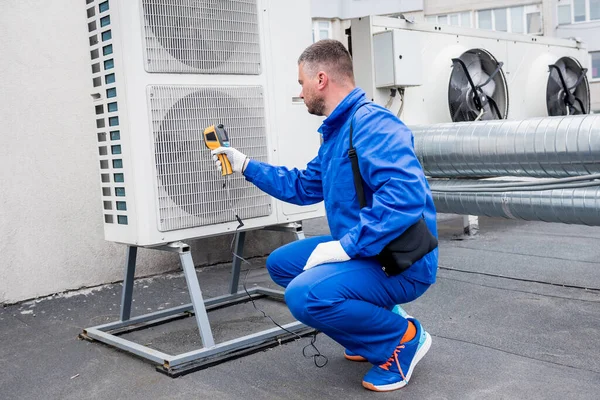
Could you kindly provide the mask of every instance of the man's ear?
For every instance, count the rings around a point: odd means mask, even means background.
[[[317,73],[317,84],[319,89],[322,89],[326,87],[328,83],[328,77],[326,73],[322,71],[321,71]]]

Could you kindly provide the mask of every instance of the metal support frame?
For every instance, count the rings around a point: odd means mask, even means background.
[[[208,367],[230,359],[239,357],[315,332],[315,330],[297,321],[281,326],[285,329],[276,327],[221,343],[215,344],[208,316],[208,311],[233,305],[264,297],[268,297],[280,301],[284,301],[284,292],[261,287],[254,287],[245,291],[238,291],[241,261],[235,256],[232,265],[232,273],[229,294],[204,301],[189,247],[186,243],[176,242],[151,249],[179,254],[191,300],[189,304],[131,318],[131,309],[137,253],[137,246],[128,246],[127,250],[125,278],[123,284],[120,317],[119,321],[84,329],[80,336],[85,339],[98,341],[130,353],[157,364],[157,370],[173,377]],[[150,326],[160,324],[191,315],[195,316],[203,345],[201,349],[177,355],[171,355],[136,343],[119,336],[125,333]],[[301,224],[295,223],[277,227],[268,227],[272,230],[294,232],[299,240],[304,238]],[[235,241],[236,254],[242,254],[245,240],[245,232],[238,232]]]

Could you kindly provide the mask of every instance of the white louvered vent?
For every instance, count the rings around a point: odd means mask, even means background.
[[[142,0],[143,7],[146,49],[146,68],[147,72],[182,73],[232,74],[256,75],[261,73],[260,58],[259,31],[256,0]]]
[[[159,85],[149,87],[154,148],[157,176],[158,213],[160,217],[158,230],[164,231],[203,226],[236,220],[230,206],[226,192],[223,188],[224,179],[216,169],[209,150],[204,145],[202,134],[207,126],[223,123],[229,135],[231,145],[255,160],[267,161],[267,150],[263,91],[261,86],[212,87]],[[230,194],[234,208],[242,219],[271,215],[271,198],[237,173],[229,177]]]

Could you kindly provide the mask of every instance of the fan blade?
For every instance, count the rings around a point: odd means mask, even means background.
[[[453,122],[460,122],[473,121],[478,114],[474,112],[468,107],[467,102],[460,102],[452,117]]]
[[[566,69],[565,73],[564,74],[565,82],[567,86],[567,88],[572,89],[577,85],[578,80],[579,76],[578,76],[577,72],[571,69]]]
[[[547,97],[546,99],[548,107],[548,112],[549,116],[555,116],[566,115],[566,106],[563,99],[559,95],[562,90],[562,86],[558,78],[557,73],[553,70],[548,81],[547,93]]]
[[[581,114],[587,114],[587,112],[583,102],[579,98],[575,97],[575,103],[579,105],[580,109],[579,110]]]
[[[567,70],[565,62],[562,58],[555,63],[555,64],[559,69],[563,77],[566,75]]]
[[[453,75],[457,74],[458,75],[464,75],[465,79],[467,80],[472,91],[471,94],[471,98],[476,108],[479,110],[481,109],[481,102],[479,98],[476,94],[477,94],[477,88],[473,81],[468,69],[466,65],[463,60],[459,58],[460,59],[452,59],[455,68],[452,74]],[[457,77],[459,86],[462,82],[462,77]],[[461,66],[462,72],[456,68],[457,64]],[[465,87],[464,83],[461,87]],[[451,79],[452,81],[452,75]]]
[[[482,86],[480,88],[487,97],[490,98],[494,95],[496,87],[496,83],[493,79],[489,81],[489,82]],[[482,74],[486,75],[485,73]]]
[[[461,60],[465,63],[466,68],[475,86],[478,86],[485,82],[488,79],[489,75],[484,72],[483,69],[481,59],[479,55],[475,53],[467,52],[461,56]]]
[[[568,86],[566,85],[566,81],[564,80],[564,76],[563,71],[558,64],[551,65],[549,66],[552,71],[555,72],[558,77],[558,80],[562,89],[563,90],[564,90],[566,94],[568,91]],[[564,62],[562,65],[564,66]]]
[[[574,94],[576,90],[577,90],[577,88],[581,82],[585,79],[588,70],[586,69],[588,68],[582,68],[578,78],[575,84],[569,88]]]

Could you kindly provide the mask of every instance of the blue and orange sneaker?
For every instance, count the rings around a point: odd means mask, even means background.
[[[344,353],[344,357],[348,360],[358,362],[367,362],[366,358],[363,357],[352,351],[348,349],[345,349]],[[392,312],[393,312],[405,318],[405,319],[412,318],[400,305],[396,305],[392,310]]]
[[[428,351],[431,345],[432,340],[430,335],[424,331],[420,323],[416,319],[408,318],[414,323],[416,330],[416,335],[412,340],[398,345],[390,357],[384,364],[377,366],[373,366],[367,373],[363,379],[362,385],[367,389],[380,392],[391,391],[399,389],[407,385],[410,379],[416,365]]]

